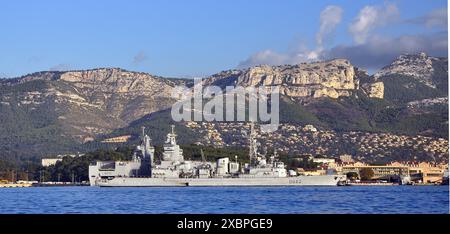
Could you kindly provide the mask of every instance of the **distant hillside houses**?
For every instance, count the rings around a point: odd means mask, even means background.
[[[121,136],[105,139],[100,142],[104,143],[124,143],[128,141],[132,136],[130,135],[124,135],[122,136]]]
[[[58,155],[54,157],[44,158],[41,159],[41,165],[44,167],[48,167],[54,165],[58,162],[63,160],[64,157],[80,157],[84,155],[85,154],[76,153],[78,154],[72,154]]]

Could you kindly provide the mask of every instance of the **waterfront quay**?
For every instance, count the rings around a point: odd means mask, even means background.
[[[54,187],[73,186],[89,186],[89,183],[86,182],[82,183],[61,182],[47,182],[27,181],[18,181],[16,182],[4,182],[0,183],[0,188],[19,188],[38,187]]]
[[[24,184],[26,183],[6,183],[4,184],[0,184],[0,188],[17,188],[26,187],[30,187],[33,185],[29,183]]]

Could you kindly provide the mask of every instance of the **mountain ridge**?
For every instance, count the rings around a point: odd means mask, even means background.
[[[149,115],[156,116],[169,108],[176,101],[170,95],[173,88],[177,85],[191,86],[193,81],[180,78],[167,78],[142,72],[134,72],[119,68],[96,68],[96,69],[65,71],[46,71],[29,74],[17,78],[0,80],[0,117],[3,121],[0,125],[0,141],[3,154],[16,155],[33,155],[44,156],[50,152],[47,148],[55,152],[83,149],[83,143],[96,141],[120,128],[127,128]],[[440,59],[432,59],[433,73],[430,78],[437,83],[436,87],[431,87],[416,79],[404,74],[386,73],[376,77],[353,65],[346,59],[336,59],[319,62],[276,66],[262,65],[240,70],[235,69],[227,70],[214,74],[203,79],[204,85],[217,85],[221,87],[232,85],[250,86],[255,85],[279,85],[282,89],[282,98],[292,103],[283,107],[281,120],[303,125],[310,123],[318,124],[325,128],[337,129],[381,131],[415,134],[426,134],[442,136],[442,129],[448,126],[448,116],[444,125],[424,123],[422,116],[432,117],[438,123],[445,122],[445,112],[448,108],[443,110],[434,108],[442,101],[424,101],[428,105],[414,105],[415,108],[408,107],[408,103],[428,99],[448,97],[448,91],[443,88],[448,72],[448,65]],[[420,120],[417,127],[405,128],[402,118]],[[167,117],[160,117],[158,124],[167,123]],[[162,131],[160,127],[155,127],[155,131]],[[24,153],[26,147],[30,152]],[[399,99],[398,94],[404,96]]]

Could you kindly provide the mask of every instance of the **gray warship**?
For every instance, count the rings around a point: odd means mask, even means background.
[[[136,147],[131,161],[97,161],[89,166],[89,178],[91,186],[110,187],[132,187],[197,186],[335,186],[346,180],[345,175],[338,175],[334,174],[326,175],[308,176],[298,175],[293,171],[288,171],[284,163],[279,160],[276,151],[269,157],[258,152],[258,146],[255,136],[254,126],[252,122],[249,137],[249,156],[250,162],[243,165],[228,158],[220,158],[214,163],[206,161],[202,153],[202,161],[192,161],[184,160],[183,151],[177,143],[173,124],[171,132],[167,134],[167,139],[164,144],[162,158],[155,163],[155,150],[151,143],[151,138],[145,134],[145,127],[142,128],[141,144]]]

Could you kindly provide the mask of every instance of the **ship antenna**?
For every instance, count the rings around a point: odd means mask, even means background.
[[[143,126],[141,127],[142,131],[142,134],[141,137],[143,141],[145,137],[145,126]]]
[[[251,165],[255,161],[257,154],[256,156],[257,150],[257,145],[255,139],[255,137],[254,124],[252,120],[250,123],[249,146],[249,157]]]

